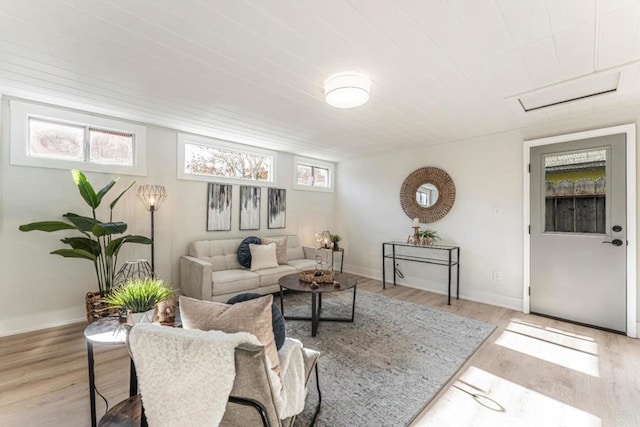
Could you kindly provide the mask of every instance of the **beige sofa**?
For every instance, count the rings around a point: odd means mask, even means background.
[[[236,295],[249,292],[264,294],[279,291],[278,281],[282,276],[308,269],[315,269],[315,248],[301,246],[298,235],[287,235],[287,264],[276,267],[253,271],[240,265],[237,259],[237,250],[243,239],[202,240],[193,242],[189,245],[188,254],[180,258],[180,287],[183,295],[197,299],[224,302]],[[272,239],[280,236],[267,236]]]

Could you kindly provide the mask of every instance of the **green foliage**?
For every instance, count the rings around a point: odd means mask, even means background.
[[[121,286],[113,290],[105,300],[112,307],[136,313],[143,312],[150,310],[159,302],[166,300],[174,294],[174,289],[161,280],[147,277],[146,279],[135,278],[128,281]]]
[[[117,259],[119,251],[125,243],[150,244],[152,239],[138,235],[127,235],[116,238],[112,236],[123,234],[127,229],[127,223],[113,221],[113,210],[116,204],[120,199],[135,183],[134,181],[111,202],[108,221],[101,221],[96,218],[96,211],[106,194],[116,185],[118,179],[111,180],[108,184],[96,192],[84,174],[75,168],[71,171],[73,180],[82,198],[91,209],[92,213],[91,217],[84,216],[73,213],[67,213],[62,216],[69,222],[57,221],[44,221],[22,225],[18,228],[23,232],[34,231],[52,232],[66,230],[75,230],[83,235],[76,237],[68,237],[60,240],[71,248],[52,250],[51,254],[59,255],[68,258],[76,258],[90,260],[94,265],[100,294],[105,295],[110,291],[116,272]]]
[[[440,240],[440,238],[435,230],[432,230],[427,228],[423,231],[419,231],[419,237],[423,238],[426,237],[432,241],[434,242]]]
[[[335,234],[331,234],[330,236],[330,240],[335,243],[339,242],[342,239],[340,235]]]

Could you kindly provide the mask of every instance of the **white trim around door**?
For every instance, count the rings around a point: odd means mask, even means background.
[[[635,124],[631,124],[556,136],[524,141],[523,157],[524,173],[524,204],[523,208],[524,220],[523,238],[524,248],[523,313],[530,313],[529,287],[530,283],[530,237],[529,233],[530,217],[530,175],[528,170],[530,162],[530,147],[553,144],[614,134],[626,134],[626,159],[627,229],[628,233],[626,282],[627,290],[626,297],[627,303],[626,312],[627,336],[636,338],[638,325],[637,320],[637,270],[636,265],[637,247],[636,240],[637,234],[636,221],[636,130]]]

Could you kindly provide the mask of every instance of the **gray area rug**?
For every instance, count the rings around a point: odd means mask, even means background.
[[[320,384],[322,393],[322,408],[316,425],[333,427],[346,426],[405,426],[425,406],[483,342],[496,327],[471,319],[364,291],[357,291],[355,323],[320,322],[317,337],[311,337],[311,321],[286,321],[287,335],[301,340],[306,347],[317,349],[322,353],[319,363]],[[323,295],[323,317],[350,317],[352,290]],[[310,312],[310,294],[291,293],[284,296],[285,315],[309,316]],[[306,408],[296,421],[296,426],[308,426],[317,402],[317,392],[314,378],[310,383]],[[279,298],[275,298],[274,303],[279,304]]]

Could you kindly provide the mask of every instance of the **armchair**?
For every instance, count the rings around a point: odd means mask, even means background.
[[[275,390],[269,378],[269,367],[266,361],[264,346],[247,343],[237,345],[234,354],[235,376],[232,387],[220,426],[267,426],[290,427],[295,420],[295,416],[284,419],[280,419],[274,398],[275,393],[279,393],[279,390]],[[141,404],[141,398],[139,394],[120,403],[107,412],[98,425],[104,427],[143,427],[147,425],[144,409]],[[308,384],[312,371],[315,371],[316,388],[318,393],[318,403],[311,424],[314,424],[319,412],[321,404],[321,396],[317,364],[319,353],[313,350],[302,348],[302,354],[305,372],[305,388]],[[166,385],[171,388],[171,383]]]

